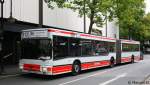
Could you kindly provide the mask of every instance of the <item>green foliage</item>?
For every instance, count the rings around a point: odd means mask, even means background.
[[[64,8],[62,7],[72,9],[73,11],[77,11],[79,12],[79,16],[82,17],[84,15],[84,11],[86,15],[90,20],[89,31],[89,33],[91,33],[93,25],[94,24],[96,24],[98,26],[102,26],[104,23],[106,14],[109,18],[109,20],[110,20],[114,19],[112,18],[113,12],[113,0],[45,0],[50,8],[53,8],[54,6],[54,2],[56,5],[57,6],[61,8]],[[85,12],[84,9],[84,3],[85,5]]]
[[[130,33],[132,33],[132,38],[136,40],[143,41],[150,40],[150,13],[144,16],[143,17],[142,19],[137,22],[132,26],[133,28],[131,32]],[[121,36],[125,36],[129,35],[129,30],[128,32],[129,29],[121,29],[120,32],[121,32]]]
[[[141,40],[150,40],[150,13],[148,13],[148,14],[144,16],[141,23],[142,23],[140,28],[141,28],[140,32],[141,30],[141,37],[143,34],[143,39]]]
[[[127,38],[131,38],[137,40],[143,40],[146,35],[142,33],[144,30],[142,26],[144,23],[142,22],[144,14],[144,10],[145,6],[144,0],[116,0],[113,2],[117,5],[115,6],[114,7],[115,14],[114,16],[118,18],[118,22],[120,30],[120,34],[121,32],[120,36],[122,37],[122,36]]]
[[[60,8],[63,8],[63,4],[67,1],[65,0],[44,0],[47,4],[49,8],[54,9],[55,5],[56,6]]]

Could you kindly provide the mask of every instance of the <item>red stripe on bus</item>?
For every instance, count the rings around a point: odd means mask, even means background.
[[[23,67],[24,70],[35,71],[40,71],[40,65],[34,64],[24,64]]]
[[[60,31],[60,33],[66,34],[75,35],[75,33],[73,32],[64,31]]]
[[[102,38],[102,36],[96,36],[88,34],[80,34],[80,36],[93,38]]]
[[[63,66],[56,66],[52,68],[52,73],[59,73],[69,71],[73,70],[72,69],[72,65],[65,65]]]
[[[99,67],[108,66],[110,65],[110,61],[106,60],[102,61],[98,61],[85,63],[82,63],[81,66],[82,69],[87,69]],[[49,72],[52,71],[52,73],[57,74],[57,73],[70,72],[72,71],[72,65],[66,65],[62,66],[56,66],[52,68],[49,68],[48,72],[49,70]],[[126,62],[130,62],[131,61],[131,57],[125,57],[121,58],[121,60],[122,63]],[[140,58],[139,57],[135,57],[135,60],[139,60]]]
[[[135,59],[136,61],[140,61],[141,59],[141,57],[140,56],[136,56]]]
[[[126,62],[130,62],[131,61],[131,57],[125,57],[121,58],[121,60],[122,63]]]
[[[110,65],[110,62],[105,60],[106,61],[99,61],[86,63],[81,64],[81,68],[84,69],[94,68],[99,67],[106,66]]]
[[[104,39],[113,40],[117,40],[116,39],[104,37],[101,38]]]
[[[77,33],[73,32],[60,30],[48,29],[48,32],[56,32],[65,34],[74,35]]]
[[[104,37],[100,36],[96,36],[88,34],[80,34],[80,36],[93,38],[105,39],[110,40],[117,40],[113,38]]]
[[[92,38],[97,38],[102,39],[113,40],[117,40],[114,38],[103,37],[101,36],[96,36],[88,34],[80,34],[80,36]],[[70,35],[75,35],[77,33],[74,32],[61,30],[52,29],[48,29],[48,32],[56,32]]]
[[[134,44],[134,43],[141,44],[137,41],[129,40],[121,40],[123,44],[124,43],[129,43],[127,42]]]
[[[106,61],[98,61],[85,63],[81,64],[81,68],[84,69],[88,69],[93,68],[106,66],[110,65],[110,62],[105,60]],[[55,66],[52,68],[52,72],[53,74],[57,74],[67,72],[71,72],[72,70],[72,65],[65,65],[61,66]],[[50,71],[50,70],[49,69],[49,71]]]
[[[121,61],[122,63],[127,62],[131,62],[131,56],[129,57],[125,57],[121,58]],[[141,57],[140,59],[140,56],[135,56],[134,59],[136,61],[140,61]]]
[[[56,30],[52,29],[48,29],[48,32],[56,32]]]

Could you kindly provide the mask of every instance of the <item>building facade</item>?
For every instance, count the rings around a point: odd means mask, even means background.
[[[82,32],[84,31],[83,22],[83,17],[79,17],[78,13],[73,11],[69,9],[56,8],[52,10],[53,9],[48,8],[47,4],[43,1],[43,25],[59,28],[61,28],[69,30],[77,31]],[[27,22],[37,24],[39,24],[39,0],[12,0],[12,12],[12,16],[19,21]],[[94,28],[101,30],[102,34],[102,36],[106,36],[106,33],[107,35],[107,37],[119,38],[119,33],[118,26],[117,26],[115,21],[111,22],[108,22],[107,24],[107,34],[106,32],[106,25],[105,25],[101,28],[100,28],[95,25],[94,25],[93,29]],[[5,0],[4,7],[4,16],[5,18],[9,18],[10,16],[11,7],[10,2],[11,0]],[[89,23],[90,23],[88,18],[86,18],[86,32],[88,32]]]

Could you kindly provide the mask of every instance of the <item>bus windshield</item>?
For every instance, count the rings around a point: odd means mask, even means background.
[[[22,47],[21,45],[22,49],[22,54],[21,58],[26,59],[41,59],[42,60],[51,59],[52,52],[51,54],[52,50],[51,43],[51,40],[49,39],[23,39],[22,42]]]

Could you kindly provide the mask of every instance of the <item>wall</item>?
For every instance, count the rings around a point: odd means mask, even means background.
[[[77,31],[83,32],[84,28],[83,30],[83,17],[79,17],[77,12],[73,12],[72,10],[68,9],[64,9],[56,8],[53,10],[49,9],[46,3],[44,1],[43,8],[43,24],[46,25],[56,27],[72,30]],[[29,22],[38,24],[39,17],[38,13],[39,13],[38,7],[39,9],[39,1],[37,0],[13,0],[13,17],[21,21]],[[115,33],[118,37],[118,30],[115,29],[118,29],[117,24],[116,26],[115,22],[108,22],[108,37],[115,37]],[[10,0],[4,0],[6,1],[4,7],[4,17],[7,18],[10,16]],[[105,25],[101,28],[99,28],[94,25],[94,29],[95,28],[102,30],[102,35],[104,36],[106,35],[105,26]],[[87,17],[86,20],[86,32],[88,32],[89,23],[89,19]]]

